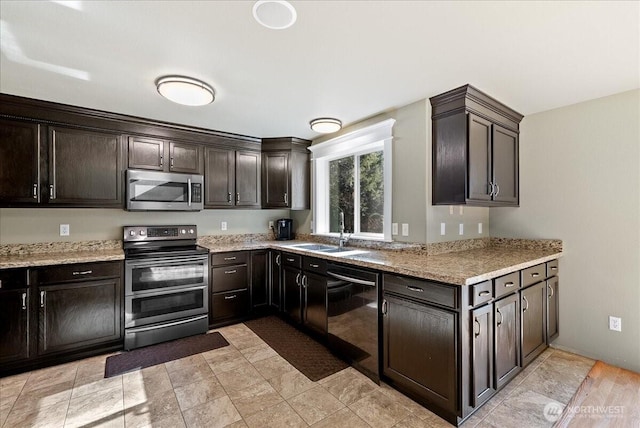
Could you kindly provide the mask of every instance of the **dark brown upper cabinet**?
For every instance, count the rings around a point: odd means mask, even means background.
[[[13,203],[20,204],[36,204],[40,202],[40,124],[4,119],[0,119],[0,204],[4,205]]]
[[[312,142],[292,137],[286,138],[268,138],[262,140],[262,202],[264,208],[288,208],[294,210],[310,209],[310,166],[309,153],[307,148]]]
[[[437,96],[430,99],[432,107],[432,169],[432,204],[437,205],[513,206],[519,206],[519,124],[523,116],[515,111],[470,85],[466,85]]]
[[[236,207],[259,208],[260,204],[261,160],[259,152],[243,151],[213,147],[206,147],[205,152],[205,208],[229,208]]]
[[[197,174],[203,174],[203,150],[202,145],[186,143],[166,141],[158,139],[142,137],[129,137],[128,141],[129,155],[129,159],[128,164],[129,168]]]

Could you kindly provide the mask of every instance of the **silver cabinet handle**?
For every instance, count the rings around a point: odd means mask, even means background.
[[[303,275],[302,278],[302,284],[303,288],[307,288],[308,284],[308,277],[305,275]]]
[[[49,189],[50,187],[50,194],[49,198],[53,200],[54,199],[56,199],[55,190],[55,188],[53,184],[50,184]]]
[[[501,321],[497,322],[497,326],[500,326],[502,324],[503,320],[503,316],[499,309],[500,308],[496,308],[496,313],[500,315],[500,320]]]
[[[497,197],[499,195],[500,189],[498,184],[496,183],[495,182],[496,191],[494,195],[494,197]]]
[[[275,262],[277,266],[280,266],[280,260],[281,256],[282,255],[278,254],[276,256]]]
[[[423,288],[411,286],[406,286],[410,291],[419,292],[424,292]]]
[[[236,202],[240,202],[240,193],[236,193]]]
[[[174,159],[172,156],[170,159],[170,167],[174,167]]]
[[[386,299],[384,299],[382,305],[382,313],[383,315],[387,315],[388,311],[388,303]]]
[[[507,288],[513,287],[515,285],[514,282],[508,282],[504,284],[504,287]]]
[[[295,279],[296,284],[300,287],[301,283],[300,285],[300,279],[301,273],[298,273],[296,276],[296,281]]]
[[[225,296],[224,299],[227,300],[235,299],[238,296],[234,294],[234,295],[229,296]]]
[[[228,192],[227,201],[227,202],[231,203],[231,192]]]
[[[22,309],[25,310],[27,309],[26,305],[26,301],[27,293],[25,292],[23,293],[22,294]]]
[[[191,179],[186,180],[188,181],[188,206],[191,206],[192,202],[192,192],[191,183]],[[171,166],[173,166],[172,164]]]
[[[310,263],[310,267],[315,268],[319,268],[319,265],[317,264]]]
[[[480,296],[485,296],[491,294],[491,292],[486,290],[482,291],[477,295]]]
[[[526,306],[523,310],[523,312],[526,312],[528,310],[529,304],[527,299],[526,296],[523,296],[523,299],[526,304]]]
[[[286,191],[284,194],[284,203],[287,204],[288,204],[288,194]]]
[[[559,268],[556,266],[551,266],[550,269],[555,271],[556,270]]]
[[[46,291],[41,291],[40,294],[40,307],[43,308],[45,307],[45,299]]]
[[[224,260],[227,261],[236,260],[236,257],[234,256],[232,257],[224,257]]]
[[[285,260],[288,262],[293,262],[296,260],[293,258],[286,258]]]
[[[474,330],[474,336],[477,337],[481,334],[481,325],[477,318],[474,319],[474,320],[478,327],[478,329],[477,334]]]
[[[554,290],[550,283],[548,286],[549,290],[550,288],[551,294],[547,296],[549,297],[547,298],[550,298],[554,296]]]
[[[494,190],[494,186],[492,182],[489,182],[488,185],[489,189],[488,190],[488,196],[493,196]]]
[[[235,270],[224,271],[225,274],[233,274],[237,273],[237,270],[233,269]]]
[[[163,157],[161,154],[160,158],[160,162],[159,166],[162,167],[163,165]]]
[[[85,271],[75,271],[71,274],[75,276],[78,275],[86,275],[94,273],[91,271],[93,270],[89,270]]]
[[[540,274],[536,272],[532,273],[531,272],[531,277],[534,278],[539,276]]]
[[[0,280],[0,290],[2,287],[2,280]]]
[[[33,198],[36,199],[38,198],[38,186],[37,184],[33,184]]]

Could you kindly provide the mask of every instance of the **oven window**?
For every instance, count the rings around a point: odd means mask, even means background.
[[[146,180],[132,180],[130,186],[132,191],[131,196],[131,200],[136,201],[165,202],[186,202],[188,198],[188,183],[172,182],[166,182]]]
[[[134,297],[132,300],[132,320],[148,318],[166,314],[176,314],[186,311],[203,308],[205,304],[203,300],[205,295],[203,289],[197,289],[195,290],[185,291],[155,296],[141,297]]]
[[[134,267],[132,270],[132,292],[180,286],[192,285],[196,285],[205,283],[205,264],[203,262],[191,264],[143,267]]]

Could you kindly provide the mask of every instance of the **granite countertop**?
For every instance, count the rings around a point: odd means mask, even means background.
[[[78,263],[124,260],[124,252],[122,248],[122,242],[117,240],[109,241],[94,241],[24,244],[12,244],[0,246],[0,269],[19,268]]]

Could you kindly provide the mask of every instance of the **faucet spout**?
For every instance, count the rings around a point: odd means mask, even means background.
[[[340,209],[340,224],[339,247],[341,248],[345,247],[348,241],[349,241],[350,235],[349,236],[345,238],[344,235],[345,226],[344,215],[344,211]]]

